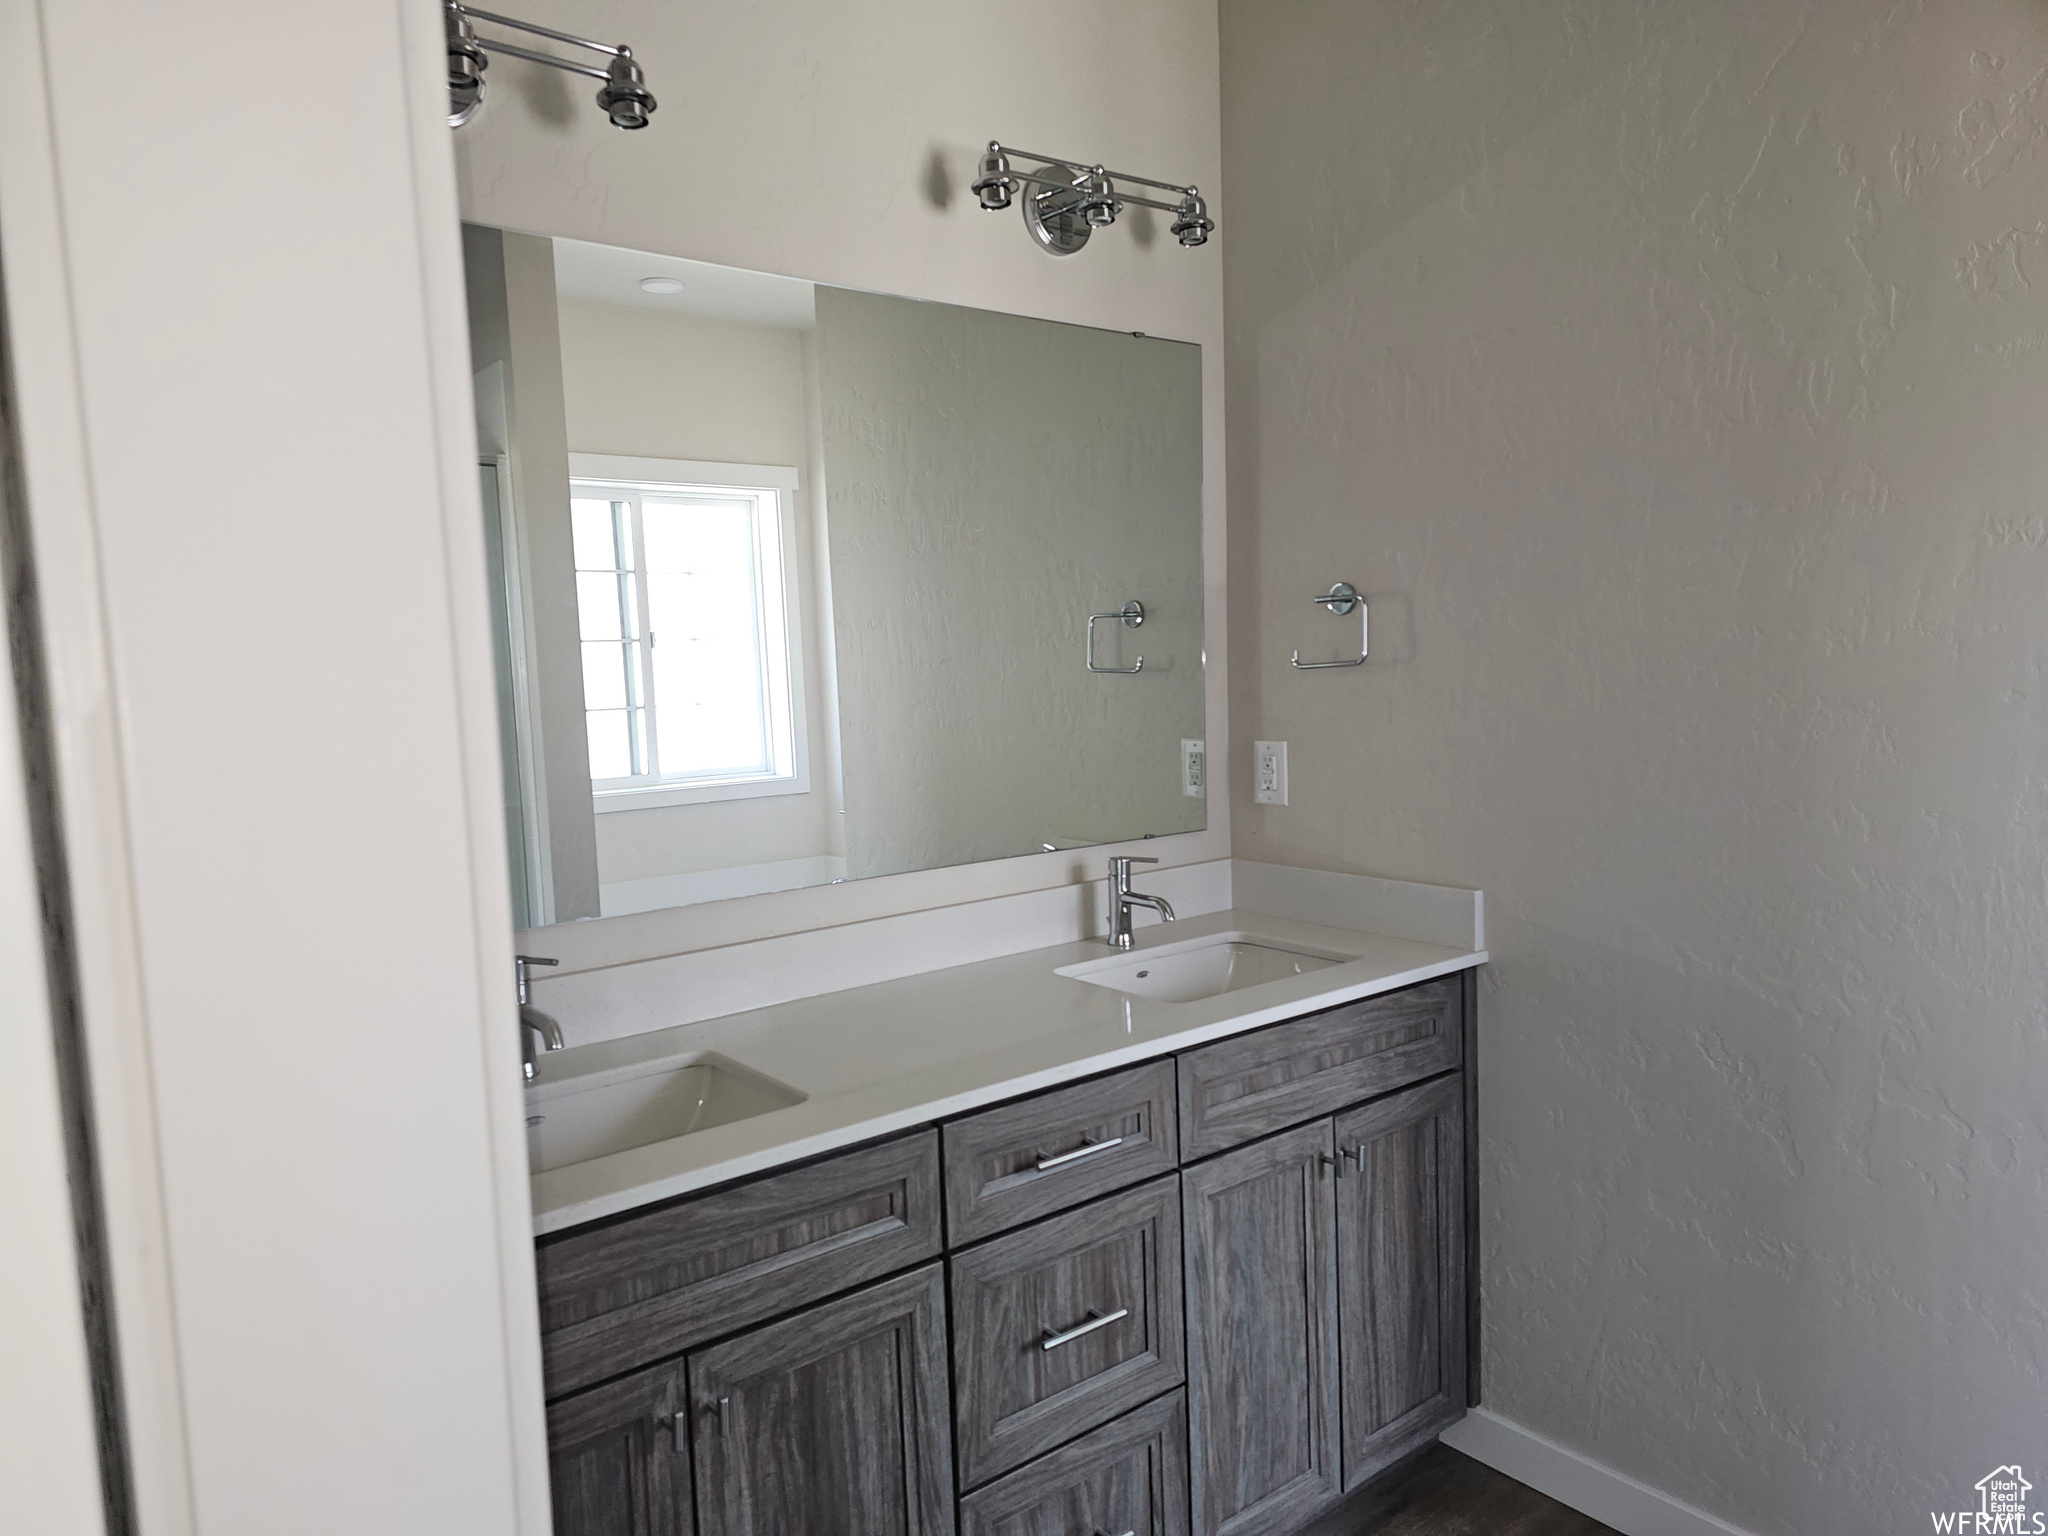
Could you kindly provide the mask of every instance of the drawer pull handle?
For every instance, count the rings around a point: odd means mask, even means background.
[[[1113,1149],[1123,1144],[1125,1137],[1119,1136],[1102,1141],[1086,1142],[1078,1149],[1052,1157],[1041,1157],[1036,1165],[1038,1171],[1049,1171]]]
[[[1129,1316],[1129,1308],[1119,1308],[1113,1312],[1104,1314],[1091,1310],[1087,1321],[1062,1332],[1046,1330],[1041,1343],[1042,1350],[1048,1352]]]

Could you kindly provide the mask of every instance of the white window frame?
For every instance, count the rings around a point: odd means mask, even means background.
[[[752,495],[763,504],[756,520],[759,597],[764,620],[764,668],[773,756],[787,759],[788,771],[676,783],[593,782],[594,809],[603,813],[809,793],[811,785],[804,669],[804,631],[794,513],[798,474],[794,467],[578,453],[568,455],[573,493],[629,490],[639,494],[702,491]],[[644,549],[635,549],[636,561],[644,561]]]

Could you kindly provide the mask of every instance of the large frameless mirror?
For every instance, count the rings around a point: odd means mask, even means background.
[[[466,226],[465,249],[502,731],[505,814],[519,927],[613,916],[851,879],[1203,829],[1205,825],[1200,352],[1184,343],[841,289],[622,249]]]

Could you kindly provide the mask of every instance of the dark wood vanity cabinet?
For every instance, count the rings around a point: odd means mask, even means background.
[[[1185,1172],[1193,1504],[1197,1536],[1256,1536],[1290,1532],[1455,1421],[1466,1410],[1463,1081],[1453,1074],[1220,1155]]]
[[[1477,1398],[1467,1380],[1472,986],[1468,972],[1224,1039],[849,1152],[542,1241],[539,1266],[557,1536],[1218,1536],[1294,1536],[1342,1496],[1439,1432]]]
[[[1463,1081],[1454,1074],[1336,1116],[1335,1138],[1340,1160],[1335,1179],[1339,1365],[1343,1487],[1352,1490],[1430,1439],[1463,1414],[1467,1404],[1465,1133]]]
[[[693,1529],[691,1476],[683,1364],[678,1361],[632,1374],[549,1406],[550,1472],[555,1536],[688,1536]]]
[[[1269,1137],[1186,1170],[1183,1176],[1189,1315],[1189,1404],[1194,1529],[1201,1536],[1294,1531],[1341,1492],[1337,1411],[1338,1292],[1334,1141],[1328,1118]]]
[[[947,1386],[944,1282],[936,1265],[803,1312],[688,1357],[699,1536],[786,1536],[798,1532],[833,1532],[851,1536],[941,1536],[954,1530],[954,1496]]]
[[[965,1251],[950,1260],[954,1345],[954,1383],[961,1481],[976,1486],[1181,1384],[1184,1374],[1183,1283],[1179,1178],[1172,1174]]]

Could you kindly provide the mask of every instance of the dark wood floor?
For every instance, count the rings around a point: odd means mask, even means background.
[[[1303,1536],[1618,1536],[1613,1530],[1446,1446],[1434,1445],[1388,1473],[1309,1530]]]

